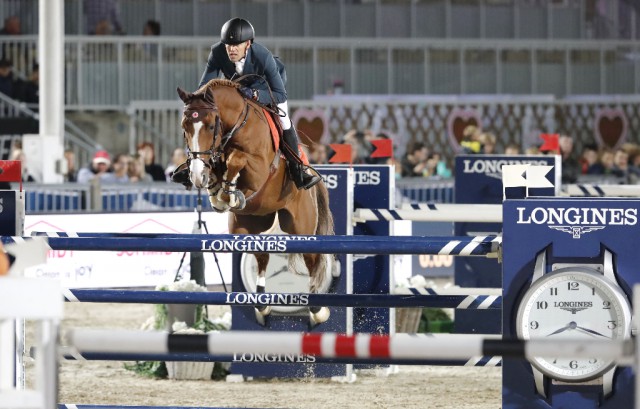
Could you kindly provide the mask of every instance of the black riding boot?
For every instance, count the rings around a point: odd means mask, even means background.
[[[306,166],[303,165],[297,154],[299,142],[297,134],[293,126],[290,128],[283,131],[283,140],[287,146],[283,146],[282,152],[283,151],[287,160],[290,175],[295,184],[298,189],[309,189],[321,180],[318,175],[311,175],[306,172]]]

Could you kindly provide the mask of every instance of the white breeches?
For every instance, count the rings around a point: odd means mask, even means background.
[[[286,130],[291,128],[292,124],[289,116],[287,100],[285,102],[277,104],[278,107],[283,114],[284,112],[284,116],[279,116],[280,120],[283,130]]]

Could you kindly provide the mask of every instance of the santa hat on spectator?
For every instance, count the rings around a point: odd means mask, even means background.
[[[95,164],[96,165],[100,163],[105,163],[108,167],[111,163],[111,161],[110,156],[107,151],[103,150],[102,150],[95,152],[93,159],[93,164]]]

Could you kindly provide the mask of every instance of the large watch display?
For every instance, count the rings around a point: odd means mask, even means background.
[[[517,335],[522,339],[571,339],[576,340],[607,339],[616,340],[629,338],[631,333],[631,309],[627,298],[617,282],[613,271],[613,258],[610,251],[604,250],[603,264],[553,264],[550,272],[546,273],[546,250],[537,255],[535,270],[531,285],[522,298],[518,306],[516,318]],[[603,392],[605,396],[611,392],[614,367],[614,361],[593,358],[589,359],[578,359],[558,356],[556,357],[536,357],[531,362],[537,390],[541,395],[546,396],[544,381],[545,376],[553,380],[571,383],[583,383],[598,379],[603,386]]]

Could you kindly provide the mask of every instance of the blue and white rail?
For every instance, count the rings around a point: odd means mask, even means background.
[[[476,256],[496,257],[501,246],[502,237],[493,235],[468,237],[438,237],[394,236],[391,241],[388,237],[366,236],[349,236],[343,235],[327,236],[277,235],[205,235],[183,234],[114,234],[101,235],[93,233],[55,233],[56,237],[48,233],[48,245],[54,250],[95,251],[136,251],[195,252],[212,251],[226,253],[315,253],[338,254],[418,254]],[[6,244],[30,239],[23,237],[3,236],[1,241]]]
[[[425,307],[465,309],[502,309],[502,298],[497,295],[447,295],[425,294],[335,294],[293,293],[197,292],[126,290],[78,289],[65,289],[63,293],[66,301],[71,302],[169,304],[191,304],[245,306],[271,306],[342,307],[397,308]]]
[[[422,222],[481,222],[502,223],[502,206],[489,204],[405,204],[401,208],[393,209],[356,209],[354,212],[353,221],[357,223],[369,221],[383,221],[406,220]]]

